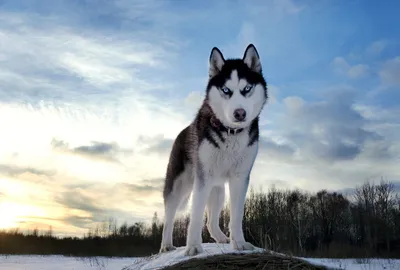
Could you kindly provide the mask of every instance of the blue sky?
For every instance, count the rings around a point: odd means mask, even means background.
[[[380,177],[400,184],[398,164],[400,156],[400,105],[400,19],[396,12],[400,7],[400,3],[371,1],[286,0],[248,1],[132,1],[124,0],[96,1],[88,0],[20,1],[2,0],[0,5],[0,124],[3,128],[0,143],[0,209],[9,211],[0,227],[20,226],[25,228],[53,226],[55,231],[69,234],[82,233],[98,222],[112,216],[121,221],[148,220],[156,210],[162,216],[161,188],[171,144],[176,135],[191,121],[203,97],[207,78],[208,58],[212,47],[218,46],[226,58],[241,57],[248,43],[254,43],[261,57],[265,77],[269,86],[270,99],[262,115],[260,152],[252,176],[251,185],[266,189],[272,185],[283,188],[297,188],[314,191],[324,188],[333,190],[353,188],[367,180],[379,181]]]

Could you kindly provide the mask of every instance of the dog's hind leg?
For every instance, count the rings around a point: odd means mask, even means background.
[[[229,238],[224,234],[220,228],[219,224],[219,220],[220,214],[223,208],[225,200],[225,186],[215,186],[211,191],[207,203],[207,227],[210,234],[213,239],[218,243],[229,243]]]
[[[174,181],[174,185],[171,193],[165,195],[164,200],[164,210],[165,208],[164,224],[160,252],[166,252],[171,251],[177,249],[173,245],[173,233],[175,216],[179,210],[183,209],[190,195],[193,183],[193,181],[190,177],[190,173],[184,172]]]
[[[174,221],[176,213],[179,203],[178,197],[176,196],[170,196],[173,194],[171,194],[165,198],[164,207],[165,211],[164,222],[160,252],[166,252],[177,249],[173,246],[173,241],[172,237],[173,235]]]

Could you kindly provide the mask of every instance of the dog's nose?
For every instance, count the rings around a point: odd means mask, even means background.
[[[244,109],[240,108],[238,109],[236,109],[233,114],[234,114],[234,118],[239,121],[243,121],[246,117],[246,111]]]

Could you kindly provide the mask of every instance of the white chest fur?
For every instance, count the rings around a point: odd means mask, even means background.
[[[238,174],[245,174],[249,172],[257,154],[257,142],[251,146],[248,146],[249,140],[248,132],[243,132],[235,135],[225,135],[225,143],[220,140],[215,140],[218,142],[219,148],[216,147],[207,140],[203,140],[199,149],[199,158],[205,177],[209,177],[215,179],[212,181],[225,182],[228,177]]]

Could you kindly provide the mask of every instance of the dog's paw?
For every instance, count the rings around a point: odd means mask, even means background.
[[[201,244],[197,244],[193,245],[188,245],[185,250],[185,255],[188,256],[194,256],[203,252],[203,248],[202,248]]]
[[[176,250],[176,247],[172,245],[165,245],[167,246],[163,246],[161,247],[159,252],[162,253],[168,252],[171,251]]]
[[[243,251],[246,250],[253,250],[257,248],[251,244],[251,243],[243,241],[238,242],[233,240],[231,241],[232,245],[232,248],[235,250]]]

